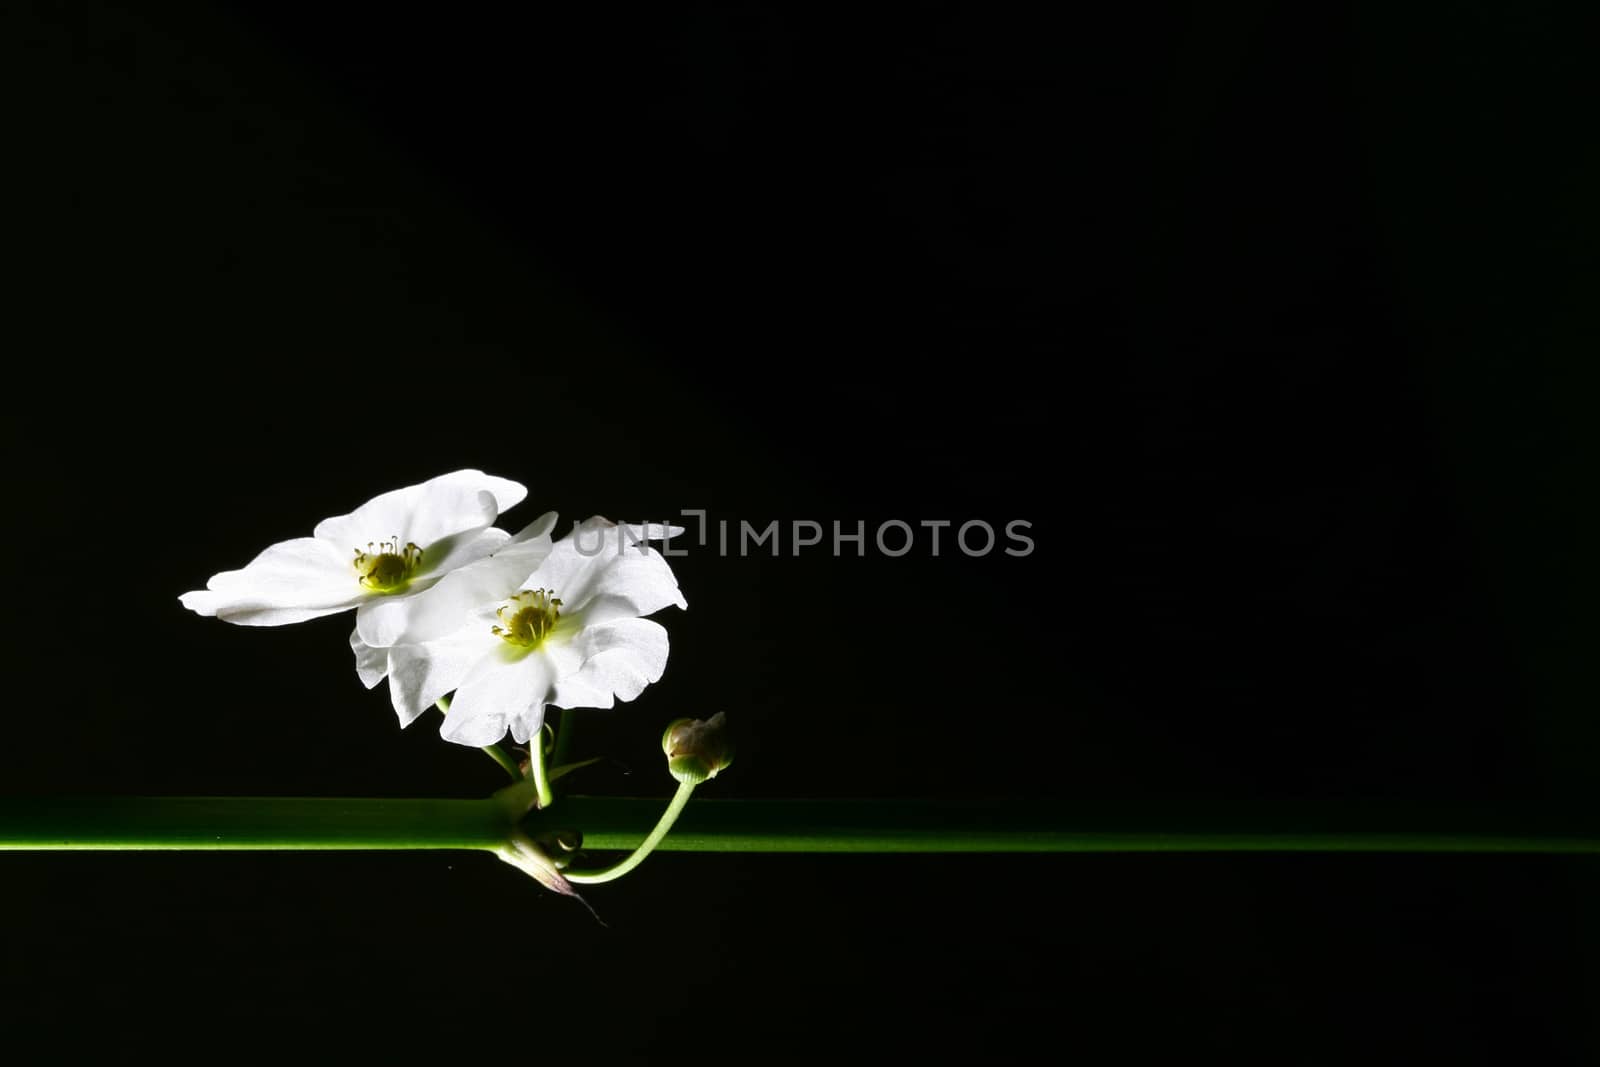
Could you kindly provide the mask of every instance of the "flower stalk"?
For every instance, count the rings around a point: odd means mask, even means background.
[[[600,884],[621,878],[639,866],[650,853],[659,847],[686,806],[698,783],[691,781],[682,781],[668,806],[659,818],[655,826],[640,844],[623,860],[607,868],[589,871],[568,871],[567,876],[571,882],[579,884]]]
[[[718,712],[710,720],[678,719],[669,724],[662,736],[662,750],[668,761],[669,773],[680,783],[677,791],[651,831],[632,853],[613,865],[599,870],[569,872],[568,876],[573,883],[599,884],[619,879],[639,866],[664,839],[682,813],[697,786],[715,777],[732,762],[733,748],[728,738],[725,713]]]
[[[535,807],[541,810],[547,808],[553,803],[554,795],[546,767],[546,756],[545,731],[542,729],[529,739],[528,777],[534,781],[536,792],[536,802]]]

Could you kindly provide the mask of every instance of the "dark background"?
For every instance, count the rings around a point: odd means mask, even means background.
[[[1455,5],[1447,16],[1365,2],[1333,12],[1267,4],[1016,17],[973,6],[899,17],[772,8],[631,14],[579,4],[548,10],[175,4],[140,13],[92,3],[28,8],[6,37],[21,75],[8,118],[6,540],[12,733],[0,750],[0,789],[9,794],[482,795],[499,784],[492,763],[438,740],[433,718],[404,731],[350,670],[347,617],[249,632],[183,612],[176,595],[378,492],[468,465],[522,480],[532,491],[507,526],[546,510],[638,520],[704,507],[716,522],[1031,521],[1032,556],[906,555],[733,557],[698,548],[675,565],[691,609],[663,614],[674,643],[667,675],[634,704],[584,715],[579,750],[619,759],[578,782],[589,791],[667,795],[655,740],[669,718],[728,710],[740,760],[705,796],[1010,797],[1066,804],[1083,824],[1227,817],[1291,826],[1308,805],[1401,830],[1423,809],[1462,822],[1593,830],[1600,806],[1592,648],[1596,153],[1585,68],[1595,29],[1536,6]],[[282,1037],[314,1054],[334,1036],[491,1058],[1016,1054],[1037,1041],[1090,1063],[1215,1052],[1282,1063],[1580,1061],[1599,1052],[1597,866],[1576,857],[655,857],[633,878],[589,893],[606,927],[482,855],[0,855],[6,1030],[223,1055]]]

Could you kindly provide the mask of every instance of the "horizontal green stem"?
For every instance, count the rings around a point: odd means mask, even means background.
[[[1232,812],[1208,825],[1198,825],[1191,811],[1164,817],[1143,816],[1138,822],[1085,819],[1082,807],[1020,801],[696,800],[691,803],[658,849],[662,851],[804,853],[1277,852],[1449,852],[1600,853],[1600,833],[1530,832],[1505,827],[1503,818],[1491,818],[1492,830],[1471,824],[1456,813],[1445,822],[1435,812],[1400,818],[1393,825],[1379,814],[1362,812],[1357,827],[1339,828],[1327,812],[1308,812],[1306,819],[1315,828],[1303,829],[1281,816]],[[627,798],[571,797],[549,812],[529,817],[525,826],[580,829],[586,849],[629,849],[638,846],[660,803]]]
[[[0,850],[361,850],[490,849],[505,843],[508,820],[503,808],[493,800],[212,797],[87,797],[52,799],[0,799]]]
[[[694,800],[658,848],[664,851],[796,853],[1275,852],[1371,852],[1600,853],[1600,833],[1509,825],[1503,811],[1475,821],[1460,812],[1408,815],[1376,809],[1345,817],[1322,815],[1297,820],[1280,806],[1237,812],[1198,826],[1190,807],[1176,806],[1172,816],[1087,820],[1076,807],[1020,801],[959,803],[944,801]],[[0,850],[369,850],[496,849],[508,838],[506,809],[492,800],[205,797],[0,799]],[[662,799],[582,797],[564,797],[552,810],[531,813],[521,824],[531,834],[564,829],[580,830],[586,850],[633,850],[646,838],[662,810]]]

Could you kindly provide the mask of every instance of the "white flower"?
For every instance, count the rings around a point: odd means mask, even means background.
[[[358,614],[358,624],[349,637],[359,676],[367,688],[374,688],[389,674],[395,645],[413,645],[449,636],[479,610],[508,598],[551,553],[553,546],[549,533],[554,526],[557,514],[550,512],[541,516],[492,553],[450,573],[405,605],[404,617],[397,617],[380,605],[365,615]],[[391,685],[392,700],[402,727],[407,726],[449,689],[439,690],[430,701],[402,701],[399,689]]]
[[[204,590],[185,593],[179,600],[192,611],[242,625],[272,626],[297,622],[356,608],[358,627],[371,645],[390,644],[402,631],[421,594],[454,570],[485,557],[511,540],[510,535],[491,526],[499,514],[524,499],[527,490],[520,484],[473,470],[461,470],[378,496],[351,513],[321,521],[310,536],[271,545],[242,569],[214,574]]]
[[[667,561],[643,542],[682,531],[661,527],[619,526],[597,516],[577,526],[570,535],[557,542],[537,569],[490,590],[491,566],[471,577],[475,590],[494,594],[461,617],[462,624],[434,637],[443,613],[434,613],[386,653],[393,705],[406,723],[453,690],[455,695],[440,731],[445,740],[481,747],[502,740],[508,729],[518,742],[526,742],[542,728],[545,706],[612,708],[616,699],[632,700],[663,674],[668,653],[667,633],[660,624],[642,617],[670,605],[687,607]],[[359,634],[353,638],[359,663],[366,656],[371,674],[375,652],[361,649]]]

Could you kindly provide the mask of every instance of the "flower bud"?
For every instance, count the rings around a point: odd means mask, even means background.
[[[727,734],[725,713],[719,712],[708,720],[680,719],[670,723],[663,734],[662,749],[668,760],[669,771],[678,781],[697,785],[714,777],[732,762],[733,748]]]

